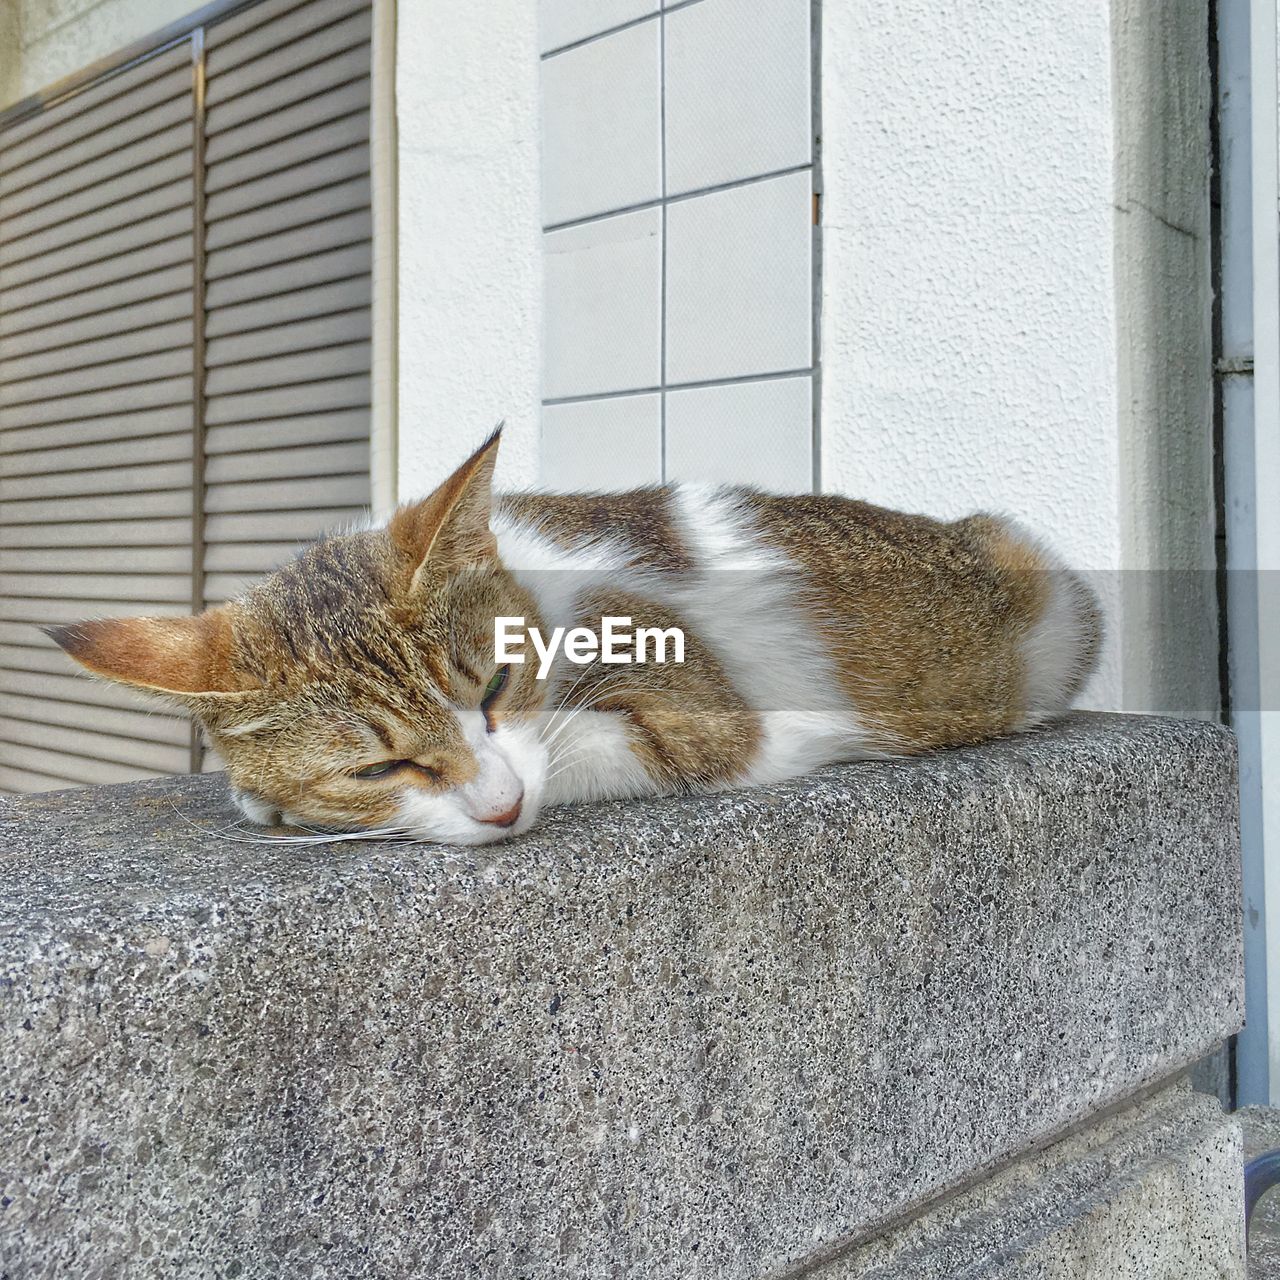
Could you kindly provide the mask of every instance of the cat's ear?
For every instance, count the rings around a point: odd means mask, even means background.
[[[388,523],[388,532],[394,544],[415,566],[411,590],[417,586],[427,561],[440,568],[462,568],[497,558],[496,542],[490,528],[493,477],[501,431],[500,425],[478,449],[428,497],[398,509]]]
[[[191,703],[247,691],[231,664],[233,639],[231,623],[226,608],[215,608],[195,616],[104,619],[44,628],[45,632],[73,658],[96,675]]]

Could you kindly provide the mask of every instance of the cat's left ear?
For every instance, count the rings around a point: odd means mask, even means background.
[[[489,525],[492,506],[492,484],[502,426],[428,497],[397,509],[387,527],[393,543],[415,564],[411,590],[417,587],[427,561],[440,568],[459,569],[497,559],[496,542]]]

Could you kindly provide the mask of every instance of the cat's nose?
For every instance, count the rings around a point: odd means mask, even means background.
[[[510,808],[503,812],[493,816],[476,819],[485,824],[506,828],[514,825],[520,816],[522,808],[523,794],[521,794]]]

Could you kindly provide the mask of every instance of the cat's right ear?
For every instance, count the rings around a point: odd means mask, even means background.
[[[214,608],[195,616],[104,619],[44,628],[46,634],[91,673],[153,693],[166,695],[192,705],[214,702],[225,695],[248,692],[231,662],[233,636],[226,608]]]
[[[397,509],[387,527],[392,541],[414,567],[410,591],[418,587],[428,561],[437,568],[461,569],[496,559],[496,542],[490,528],[493,476],[502,426],[428,497]]]

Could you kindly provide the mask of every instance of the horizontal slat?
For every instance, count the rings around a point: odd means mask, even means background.
[[[87,727],[70,727],[52,723],[34,723],[5,716],[3,723],[3,735],[6,746],[37,747],[45,750],[88,755],[92,759],[162,771],[182,772],[189,764],[189,749],[164,742],[148,742]]]
[[[0,619],[22,625],[11,628],[0,628],[0,640],[17,643],[27,643],[32,633],[32,624],[39,626],[79,622],[88,618],[125,617],[138,615],[159,616],[179,616],[189,614],[190,599],[180,603],[150,600],[86,600],[0,596]]]
[[[190,518],[173,517],[145,520],[95,521],[76,520],[63,524],[0,525],[0,548],[97,548],[107,545],[122,548],[183,546],[185,555],[192,535],[192,524]]]
[[[341,19],[351,12],[368,7],[370,0],[266,0],[210,27],[207,44],[210,63],[221,72],[295,41],[312,31]]]
[[[303,445],[321,445],[346,441],[369,440],[370,416],[368,410],[357,409],[288,419],[276,419],[268,422],[213,426],[206,431],[205,454],[212,459],[218,455]]]
[[[166,82],[167,99],[137,114],[83,135],[59,147],[50,137],[39,143],[39,150],[29,162],[6,173],[0,183],[6,192],[13,192],[49,182],[83,165],[112,154],[142,138],[161,133],[193,116],[190,75]],[[9,158],[0,153],[0,167]]]
[[[148,492],[173,489],[191,483],[191,466],[184,461],[152,464],[137,464],[13,478],[0,476],[0,504],[17,499],[29,500],[56,496],[63,497],[82,495],[113,494],[141,496]],[[75,518],[74,504],[70,504],[65,518]]]
[[[207,189],[219,189],[239,179],[231,175],[246,172],[244,167],[252,164],[249,154],[275,147],[287,147],[300,136],[323,135],[326,125],[358,112],[367,115],[370,99],[370,79],[363,77],[265,116],[249,120],[208,139],[205,156],[210,178],[217,172],[217,186]],[[244,157],[243,164],[230,162],[237,157]]]
[[[371,300],[371,278],[366,274],[354,278],[215,309],[207,315],[205,334],[211,340],[227,335],[245,334],[250,331],[291,325],[297,322],[356,308],[364,308],[367,316]],[[4,341],[0,339],[0,359],[3,359]],[[367,336],[367,332],[356,336]]]
[[[255,118],[271,115],[299,102],[322,95],[341,85],[369,75],[370,65],[370,46],[365,42],[313,66],[271,80],[211,107],[207,113],[206,130],[210,137]]]
[[[190,575],[102,574],[23,574],[0,573],[0,593],[35,599],[90,600],[122,600],[178,603],[191,600]]]
[[[227,45],[209,47],[207,55],[207,101],[211,112],[220,105],[243,97],[261,86],[276,83],[283,77],[301,74],[339,59],[344,52],[359,46],[366,48],[364,67],[369,65],[368,45],[372,31],[372,16],[369,6],[361,6],[347,16],[317,29],[312,29],[288,41],[287,47],[272,47],[270,37],[274,34],[268,26]],[[269,56],[236,57],[238,44],[240,54],[247,52],[242,45],[247,42],[256,42],[258,56],[269,51]],[[347,77],[334,74],[328,82]]]
[[[210,254],[223,249],[250,241],[257,241],[290,228],[302,226],[319,221],[333,220],[343,214],[368,207],[370,199],[370,182],[367,173],[320,190],[282,200],[262,208],[209,223],[206,232],[206,245]]]
[[[8,794],[41,794],[58,790],[71,789],[84,784],[71,780],[56,778],[34,771],[6,766],[0,766],[0,792]]]
[[[175,184],[155,196],[157,204],[166,207],[166,211],[80,242],[68,245],[51,253],[6,265],[0,280],[6,306],[26,305],[10,297],[10,292],[30,283],[103,263],[107,279],[117,279],[134,272],[120,269],[120,262],[126,255],[138,254],[181,236],[190,236],[193,224],[189,185],[184,183],[180,192]],[[90,272],[81,278],[90,286],[99,282]],[[147,262],[144,271],[168,262]],[[52,292],[60,290],[60,281],[46,287]]]
[[[42,282],[26,288],[27,304],[16,310],[17,291],[3,290],[0,294],[4,304],[0,309],[0,335],[14,335],[50,329],[57,333],[65,326],[71,331],[67,341],[75,341],[111,332],[115,316],[123,314],[127,325],[134,319],[133,305],[147,306],[158,300],[168,300],[180,294],[181,309],[171,314],[189,314],[193,272],[190,237],[179,237],[173,242],[142,251],[142,255],[154,258],[168,254],[176,265],[161,265],[159,270],[143,268],[136,274],[91,288],[85,288],[41,301]],[[46,345],[46,339],[35,336],[31,350]],[[48,345],[56,345],[62,338],[47,339]],[[169,318],[168,309],[156,319]]]
[[[371,335],[371,317],[369,307],[356,304],[352,310],[290,323],[279,320],[271,327],[212,338],[208,344],[206,362],[210,370],[238,362],[257,361],[280,354],[309,351],[356,343],[367,343]],[[330,367],[329,374],[368,368],[368,361],[361,362],[357,353],[356,363]]]
[[[279,543],[229,543],[208,546],[204,557],[204,570],[206,574],[219,573],[238,575],[267,573],[292,558],[303,544],[296,542]]]
[[[291,354],[210,368],[206,381],[206,394],[210,399],[270,388],[288,386],[324,380],[338,375],[355,374],[370,367],[370,343],[359,342],[308,352]],[[3,404],[3,388],[0,388],[0,404]]]
[[[191,84],[191,45],[185,44],[166,51],[91,85],[35,115],[5,129],[0,135],[0,163],[7,159],[13,164],[20,164],[50,148],[60,147],[106,124],[131,116],[181,91],[182,83]]]
[[[62,497],[33,500],[9,500],[0,505],[0,525],[25,525],[43,523],[61,524],[70,519],[82,521],[129,519],[144,517],[191,517],[192,497],[189,479],[184,489],[149,493],[116,492],[76,498],[73,503]]]
[[[209,514],[205,526],[206,545],[211,545],[234,542],[258,542],[273,541],[299,544],[313,540],[322,533],[348,528],[362,521],[367,514],[359,505],[348,507],[332,507],[293,511],[267,510],[248,513]]]
[[[112,740],[104,735],[84,735],[79,742],[79,753],[50,750],[0,740],[0,767],[27,769],[78,779],[86,785],[101,785],[140,780],[185,771],[185,765],[170,747],[167,767],[142,767],[108,759],[103,753]]]
[[[26,622],[20,622],[0,620],[0,645],[29,646],[35,645],[46,639],[34,624]]]
[[[214,283],[225,277],[286,263],[292,264],[316,254],[351,245],[360,245],[364,250],[371,236],[372,224],[370,209],[362,208],[355,212],[322,220],[297,229],[264,236],[260,239],[210,253],[207,262],[206,276],[209,283],[209,306],[217,306],[216,296],[226,293]],[[305,282],[300,274],[299,283]],[[262,296],[256,293],[246,296]]]
[[[61,676],[82,674],[81,669],[44,633],[34,626],[20,644],[11,638],[0,640],[0,670],[21,673],[24,679],[36,679],[39,673],[54,674]],[[124,686],[104,683],[103,687],[123,690]],[[0,676],[0,688],[8,688]],[[38,690],[33,684],[27,691]]]
[[[99,193],[99,201],[105,203],[100,194],[106,183],[130,177],[133,172],[166,156],[191,152],[196,127],[189,119],[179,122],[119,149],[69,171],[13,192],[0,188],[0,221],[13,230],[24,214],[33,221],[56,221],[55,201],[74,200],[78,193],[90,191]]]
[[[18,217],[0,219],[0,264],[44,254],[60,247],[185,203],[188,197],[161,199],[156,193],[171,191],[175,182],[191,183],[192,154],[190,149],[172,154],[51,202]]]
[[[45,697],[58,701],[135,711],[155,711],[157,704],[153,698],[127,686],[91,676],[50,639],[33,626],[31,631],[46,647],[21,646],[14,644],[0,644],[0,691],[12,696]]]
[[[211,487],[206,494],[206,510],[209,514],[283,511],[288,509],[366,506],[369,500],[368,474],[355,475],[319,477],[226,484]]]
[[[0,431],[0,454],[43,450],[102,441],[128,440],[191,431],[193,422],[193,407],[189,402],[170,406],[70,422],[26,428],[11,428]],[[0,460],[0,470],[4,470],[4,463]]]
[[[204,558],[204,570],[206,574],[220,573],[228,575],[262,575],[270,572],[294,557],[306,542],[288,542],[284,543],[231,543],[208,546]]]
[[[191,547],[182,545],[149,547],[109,546],[97,547],[16,549],[0,547],[0,572],[17,573],[74,573],[181,574],[190,572],[192,560]]]
[[[241,597],[255,582],[260,575],[249,573],[238,573],[234,574],[209,574],[204,580],[204,600],[207,607],[223,604]]]
[[[205,478],[208,485],[239,482],[268,476],[280,479],[310,476],[345,475],[357,473],[368,468],[369,446],[366,440],[351,443],[269,450],[259,452],[216,456],[207,459]]]
[[[193,306],[191,294],[175,292],[140,303],[118,307],[105,314],[86,316],[0,338],[0,370],[8,375],[19,358],[41,352],[64,351],[93,341],[141,343],[147,341],[146,335],[158,332],[157,327],[166,322],[190,318]],[[110,349],[115,354],[137,354],[124,347]],[[63,361],[63,356],[50,354],[49,359]],[[154,346],[140,347],[136,350],[158,349]]]
[[[0,643],[0,689],[10,688],[5,682],[6,673],[18,673],[22,679],[34,682],[24,687],[26,691],[38,693],[41,687],[36,682],[41,674],[51,674],[63,677],[71,675],[75,669],[75,665],[69,657],[44,634],[33,628],[30,645],[19,645],[11,643]],[[117,685],[105,685],[102,687],[123,688]]]
[[[282,168],[272,168],[258,155],[246,159],[263,160],[257,176],[207,197],[206,216],[211,227],[224,220],[252,210],[265,208],[310,192],[330,188],[339,183],[368,173],[370,161],[368,142],[361,142],[314,158]],[[254,235],[261,234],[260,230],[253,230]]]
[[[20,406],[35,403],[47,405],[71,396],[80,396],[113,388],[160,381],[178,376],[191,369],[193,358],[189,343],[174,349],[77,368],[73,366],[69,371],[0,384],[0,407]]]
[[[145,459],[148,464],[189,460],[192,455],[192,435],[188,432],[136,440],[109,442],[0,455],[0,478],[7,479],[94,468],[116,468]]]
[[[0,405],[0,432],[15,427],[31,427],[43,423],[68,422],[80,419],[114,415],[166,406],[189,404],[193,397],[192,376],[182,378],[170,378],[127,387],[113,388],[80,395],[66,395],[55,400],[7,407]]]
[[[118,376],[138,366],[137,358],[180,348],[186,348],[186,365],[180,363],[170,372],[177,372],[191,364],[190,349],[194,340],[194,325],[189,318],[132,330],[121,329],[114,335],[21,357],[0,358],[0,385],[14,388],[34,379],[52,383],[54,373],[63,378],[78,378],[85,384],[99,386],[144,380],[133,376]],[[91,373],[90,366],[101,365],[112,362],[111,372]],[[23,400],[42,397],[42,393],[17,397]],[[56,390],[47,394],[62,394]]]
[[[370,402],[370,378],[366,375],[235,394],[229,394],[211,398],[206,407],[206,424],[211,425],[222,423],[240,423],[257,419],[288,417],[317,412],[356,407],[367,407]]]
[[[315,304],[316,310],[307,312],[310,297],[322,292],[350,288],[370,292],[371,246],[366,239],[352,244],[309,256],[210,281],[206,291],[206,304],[209,309],[208,324],[213,325],[210,336],[239,327],[254,327],[251,323],[224,323],[223,316],[229,312],[234,316],[236,307],[261,304],[265,308],[284,308],[298,305],[300,315],[335,309],[324,299]]]
[[[65,728],[78,729],[189,749],[190,733],[189,724],[171,715],[163,715],[140,710],[129,710],[56,700],[52,694],[42,692],[39,696],[29,697],[0,693],[0,724],[9,719],[22,720],[35,725],[47,724]],[[8,734],[11,740],[20,740],[16,735]]]
[[[286,137],[207,168],[205,188],[211,202],[217,202],[265,175],[280,173],[305,162],[326,163],[320,157],[330,157],[356,144],[366,153],[365,167],[368,168],[369,115],[366,109],[322,123],[301,133]],[[248,207],[248,200],[231,209]],[[224,210],[217,208],[216,216],[221,216]]]

